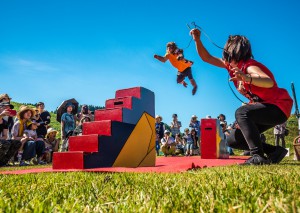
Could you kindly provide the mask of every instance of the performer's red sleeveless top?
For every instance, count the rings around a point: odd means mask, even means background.
[[[248,84],[244,82],[244,86],[246,90],[247,91],[258,97],[258,102],[263,103],[273,104],[277,106],[284,112],[287,117],[287,119],[290,115],[293,104],[293,100],[285,89],[281,88],[278,87],[274,77],[272,73],[267,67],[260,63],[252,59],[250,59],[245,62],[241,61],[240,63],[239,61],[238,68],[247,75],[247,68],[250,66],[255,66],[259,67],[262,71],[272,79],[274,83],[273,87],[269,88],[258,87],[252,84]],[[229,69],[229,65],[227,68],[230,76],[233,77],[233,72]],[[254,103],[254,102],[251,98],[249,99],[249,97],[245,96],[250,100],[250,104]],[[235,81],[234,83],[237,88],[237,82]]]

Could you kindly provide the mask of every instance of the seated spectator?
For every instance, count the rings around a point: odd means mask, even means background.
[[[165,130],[164,135],[164,136],[161,140],[161,144],[162,144],[161,148],[163,153],[166,158],[169,154],[170,155],[174,156],[175,154],[176,144],[173,138],[169,136],[171,135],[170,134],[169,130]]]
[[[28,138],[29,137],[30,140],[32,140],[36,141],[37,139],[37,131],[36,131],[38,127],[38,125],[35,120],[31,120],[33,121],[27,123],[27,127],[25,131],[24,129],[24,136],[25,134]]]
[[[4,166],[7,165],[8,161],[16,154],[21,145],[21,142],[17,140],[8,140],[8,122],[4,119],[3,118],[7,116],[11,117],[12,116],[12,112],[7,109],[11,108],[10,104],[7,102],[5,103],[0,103],[0,166]]]
[[[34,116],[35,112],[32,108],[30,108],[27,106],[21,106],[19,111],[17,114],[18,121],[14,124],[12,131],[12,138],[15,140],[19,140],[23,145],[23,152],[20,164],[20,166],[24,166],[29,165],[24,161],[30,160],[37,157],[37,158],[34,162],[38,164],[45,164],[41,159],[41,158],[44,153],[45,146],[43,141],[34,141],[29,138],[25,137],[24,136],[24,129],[25,131],[27,124],[32,121],[30,119]]]
[[[38,114],[36,115],[38,119],[36,119],[37,123],[38,123],[38,127],[37,132],[38,138],[43,139],[47,133],[47,129],[49,124],[50,124],[51,116],[49,112],[45,110],[45,104],[42,102],[38,102],[36,105]]]
[[[51,128],[50,127],[47,131],[47,133],[45,139],[45,153],[44,158],[47,163],[53,162],[52,161],[53,152],[58,152],[59,148],[59,146],[60,140],[56,138],[57,132],[55,129]]]
[[[175,153],[175,154],[179,155],[177,154],[181,154],[184,155],[185,151],[185,144],[183,139],[182,138],[181,134],[177,133],[175,137],[176,148]]]
[[[184,131],[184,135],[183,138],[185,142],[186,146],[186,151],[185,155],[188,156],[192,156],[193,154],[193,148],[194,142],[192,137],[188,128],[187,127]]]

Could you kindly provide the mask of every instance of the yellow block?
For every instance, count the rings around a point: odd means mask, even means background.
[[[141,117],[119,154],[116,160],[113,165],[113,167],[128,167],[151,166],[155,166],[155,161],[156,157],[155,150],[155,138],[156,134],[155,129],[155,119],[147,113],[144,113]]]
[[[220,144],[221,140],[220,133],[220,128],[218,124],[218,123],[217,121],[217,126],[216,131],[217,129],[216,134],[216,158],[219,158],[220,156]]]

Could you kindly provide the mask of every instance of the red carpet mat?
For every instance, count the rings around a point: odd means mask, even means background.
[[[162,157],[156,158],[156,167],[142,167],[134,168],[116,167],[100,168],[90,169],[86,169],[80,170],[82,169],[60,170],[53,170],[52,167],[41,168],[10,171],[4,171],[0,172],[0,174],[25,174],[31,173],[54,172],[70,172],[74,171],[97,172],[137,172],[146,173],[150,172],[163,173],[173,173],[184,172],[189,170],[210,167],[221,166],[234,165],[243,163],[249,157],[239,156],[234,156],[227,159],[202,159],[198,156],[191,157]]]

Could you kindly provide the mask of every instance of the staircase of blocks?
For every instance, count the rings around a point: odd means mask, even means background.
[[[81,136],[73,136],[69,137],[69,151],[65,152],[57,152],[53,154],[53,169],[85,169],[107,167],[136,167],[155,166],[156,155],[155,148],[155,100],[153,92],[143,87],[135,87],[116,91],[114,99],[106,100],[104,109],[96,110],[94,122],[89,122],[83,123],[83,131]]]

